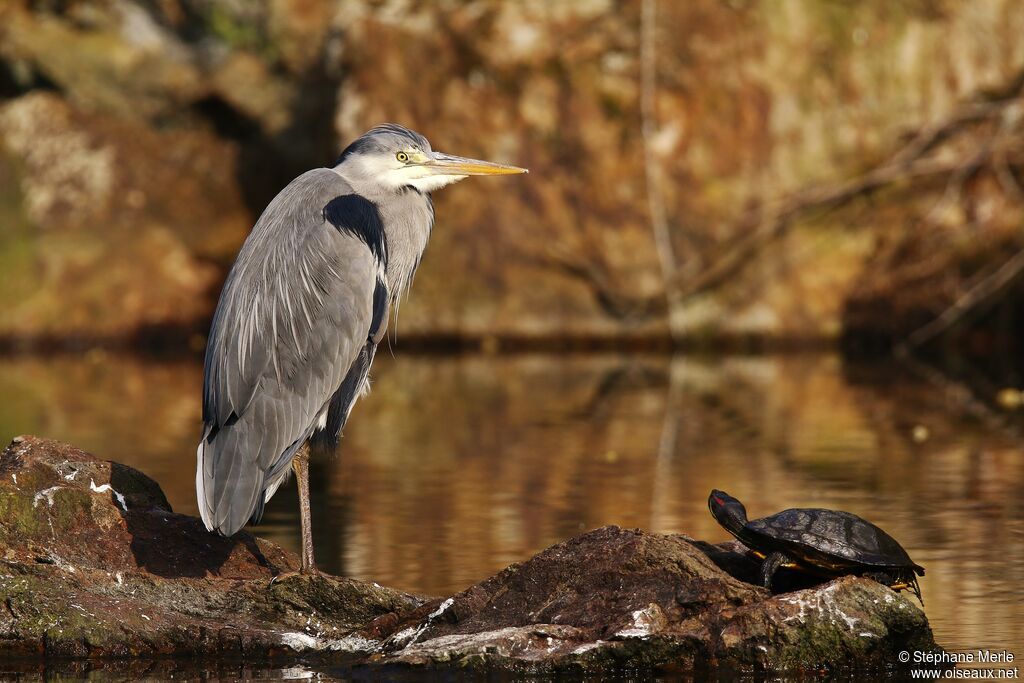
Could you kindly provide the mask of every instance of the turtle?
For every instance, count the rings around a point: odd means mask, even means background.
[[[708,500],[709,508],[716,521],[752,551],[761,560],[760,579],[762,585],[771,590],[775,572],[782,567],[800,570],[823,576],[858,575],[873,579],[897,591],[908,589],[923,603],[917,576],[924,576],[925,569],[912,561],[905,549],[881,528],[852,513],[827,509],[811,508],[788,509],[764,518],[748,521],[744,505],[737,499],[719,490],[712,490]]]

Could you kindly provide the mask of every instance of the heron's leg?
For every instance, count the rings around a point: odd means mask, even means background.
[[[311,523],[309,488],[309,464],[310,450],[307,442],[298,450],[292,460],[292,466],[296,476],[299,498],[301,533],[301,557],[300,574],[317,574],[314,557]]]
[[[765,559],[761,567],[760,577],[761,583],[765,588],[772,589],[772,583],[775,572],[781,567],[786,565],[791,564],[791,560],[784,554],[776,551],[769,554]]]

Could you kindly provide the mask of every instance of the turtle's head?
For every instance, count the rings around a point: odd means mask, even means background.
[[[747,516],[745,508],[741,502],[721,490],[712,490],[708,500],[708,505],[711,513],[718,523],[736,536],[747,522]]]

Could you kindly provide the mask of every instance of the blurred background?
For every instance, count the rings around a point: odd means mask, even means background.
[[[704,504],[712,486],[728,490],[756,517],[790,506],[842,507],[890,530],[927,569],[924,598],[940,643],[950,648],[1017,647],[1024,641],[1024,422],[1020,420],[1024,305],[1024,6],[1017,0],[863,0],[693,0],[438,1],[394,0],[3,0],[0,17],[0,438],[28,432],[68,440],[101,456],[133,464],[160,481],[177,510],[194,513],[194,445],[199,426],[202,349],[219,288],[248,229],[273,195],[303,170],[332,163],[346,143],[377,122],[395,121],[420,130],[442,151],[527,166],[531,175],[506,181],[475,180],[436,193],[437,227],[390,348],[377,355],[375,392],[355,409],[337,458],[314,465],[314,524],[321,567],[421,593],[453,592],[580,530],[611,523],[724,540]],[[260,532],[295,548],[298,526],[292,489],[275,497]]]

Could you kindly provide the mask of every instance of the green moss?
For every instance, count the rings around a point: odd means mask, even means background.
[[[808,623],[805,627],[795,631],[798,638],[783,645],[777,651],[778,662],[782,669],[793,669],[804,668],[821,663],[827,663],[833,666],[846,662],[854,663],[867,655],[868,644],[865,638],[863,643],[853,640],[846,629],[823,622]]]
[[[257,53],[269,62],[279,61],[279,48],[268,38],[263,29],[258,23],[236,16],[224,5],[212,2],[205,17],[207,26],[211,34],[232,48],[248,50]]]
[[[4,531],[12,537],[21,539],[55,534],[82,524],[82,520],[90,514],[92,502],[89,493],[83,490],[61,487],[47,493],[45,489],[29,489],[39,491],[34,494],[21,491],[0,491],[0,517],[3,521]],[[20,482],[25,485],[30,482]]]
[[[0,299],[8,303],[0,323],[0,333],[4,332],[10,321],[5,319],[17,309],[17,303],[37,291],[40,285],[35,267],[37,246],[34,231],[24,211],[24,199],[22,195],[20,173],[14,161],[0,150]]]

